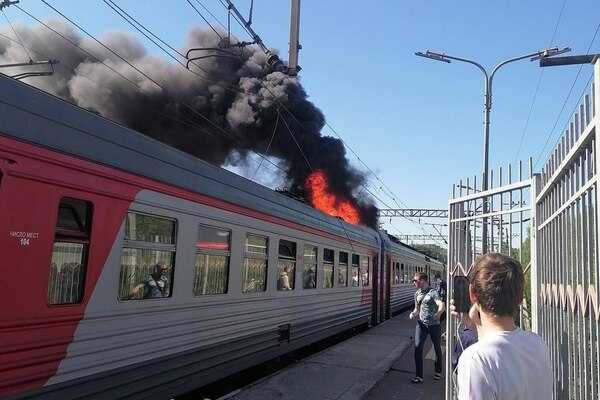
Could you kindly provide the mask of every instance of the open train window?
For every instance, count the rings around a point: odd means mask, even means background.
[[[267,285],[268,250],[268,237],[252,234],[246,234],[245,251],[242,272],[242,292],[246,293],[261,292],[266,291]]]
[[[177,225],[176,220],[168,218],[134,212],[128,212],[125,223],[125,237],[121,260],[121,266],[118,296],[120,300],[133,300],[166,298],[172,296],[174,267],[176,248],[176,231]]]
[[[346,252],[339,252],[339,256],[338,277],[338,285],[340,286],[347,287],[348,285],[348,253]]]
[[[351,277],[351,286],[353,287],[357,287],[359,286],[360,276],[360,256],[356,254],[352,255]]]
[[[92,209],[92,204],[86,201],[69,198],[62,198],[59,204],[57,222],[50,266],[49,281],[47,295],[47,302],[52,305],[71,304],[79,303],[83,299],[87,258],[90,240]]]
[[[312,289],[316,288],[317,284],[317,261],[318,263],[317,254],[318,251],[316,246],[308,245],[304,246],[303,260],[304,264],[303,283],[303,289]]]
[[[323,288],[332,288],[334,281],[334,276],[333,272],[334,268],[334,258],[335,258],[333,249],[326,249],[325,247],[323,255],[323,272],[324,270],[323,279]]]
[[[296,254],[296,243],[288,240],[279,240],[279,248],[277,270],[278,270],[277,291],[294,290],[295,278]]]
[[[227,293],[230,261],[230,241],[231,233],[229,230],[201,225],[199,228],[198,240],[196,244],[196,254],[194,274],[193,295],[195,296],[219,294]]]

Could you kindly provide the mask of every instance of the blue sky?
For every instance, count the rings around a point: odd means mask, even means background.
[[[554,42],[550,43],[564,0],[528,1],[410,1],[302,0],[300,77],[312,101],[322,109],[328,121],[405,204],[415,208],[446,208],[452,183],[463,177],[480,173],[482,166],[483,77],[474,67],[461,63],[444,64],[414,56],[414,52],[429,49],[476,60],[489,67],[502,60],[555,45],[572,47],[574,54],[585,54],[600,20],[600,1],[594,0],[566,1]],[[490,166],[495,167],[514,161],[541,71],[536,62],[522,61],[505,67],[495,78],[490,141]],[[519,158],[538,157],[557,118],[577,72],[578,66],[545,69]],[[184,0],[147,1],[120,0],[119,4],[170,43],[182,46],[188,28],[205,24]],[[287,59],[289,24],[289,0],[255,0],[253,25],[268,46],[281,50],[282,58]],[[117,30],[130,30],[129,26],[100,1],[53,0],[53,4],[95,34]],[[591,66],[585,66],[550,142],[554,143],[592,71]],[[21,0],[21,6],[44,19],[57,16],[38,0]],[[384,221],[392,232],[423,233],[418,226],[396,218],[391,226]],[[227,13],[217,0],[202,0],[223,22]],[[14,7],[6,11],[13,21],[32,23]],[[251,0],[234,0],[246,14]],[[591,52],[600,52],[600,33],[591,48]],[[392,207],[393,201],[379,192],[379,196]],[[233,25],[235,33],[244,38],[238,26]],[[360,167],[353,154],[349,158]],[[149,51],[159,51],[148,44]]]

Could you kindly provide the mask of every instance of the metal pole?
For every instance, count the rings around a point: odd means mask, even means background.
[[[483,66],[476,62],[471,60],[447,55],[447,54],[428,51],[426,53],[416,52],[415,55],[443,62],[449,63],[453,60],[464,62],[474,65],[485,75],[485,83],[484,124],[483,174],[482,191],[485,192],[489,186],[489,136],[490,114],[492,106],[492,84],[495,73],[503,66],[509,63],[527,58],[531,58],[531,60],[540,59],[552,56],[570,51],[570,48],[552,48],[520,56],[503,61],[496,65],[492,70],[490,74]],[[482,227],[482,253],[484,254],[488,251],[487,222],[487,217],[484,217]],[[483,215],[487,214],[489,209],[487,196],[483,198]]]
[[[484,70],[485,78],[485,95],[484,114],[484,118],[483,163],[483,174],[482,191],[484,192],[488,190],[489,180],[488,173],[489,175],[489,132],[490,122],[491,100],[491,78]],[[487,233],[488,235],[487,217],[482,220],[482,255],[487,253],[488,242]],[[483,197],[483,209],[482,211],[484,215],[488,213],[489,209],[488,204],[488,197]]]

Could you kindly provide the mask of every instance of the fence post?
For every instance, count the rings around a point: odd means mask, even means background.
[[[530,213],[531,217],[530,232],[530,287],[531,303],[530,307],[531,329],[533,332],[538,333],[538,318],[539,314],[538,310],[539,290],[540,285],[539,280],[537,257],[538,246],[537,245],[537,235],[538,213],[536,198],[541,186],[541,174],[533,174],[532,179],[532,183],[530,189],[530,203],[531,209]]]

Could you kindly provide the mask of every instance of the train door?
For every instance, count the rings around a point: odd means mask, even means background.
[[[383,310],[384,319],[388,319],[391,318],[391,304],[390,300],[391,284],[391,271],[393,262],[392,259],[391,254],[386,254],[386,261],[384,274],[385,280],[384,284],[385,290],[384,289],[385,294],[384,299],[384,312]]]
[[[379,254],[374,254],[372,258],[372,306],[371,325],[375,326],[380,322],[379,315],[380,315],[379,308],[380,298],[379,293],[379,289],[380,285],[379,280],[381,274],[379,273],[380,267],[380,256],[384,253],[380,252]]]

